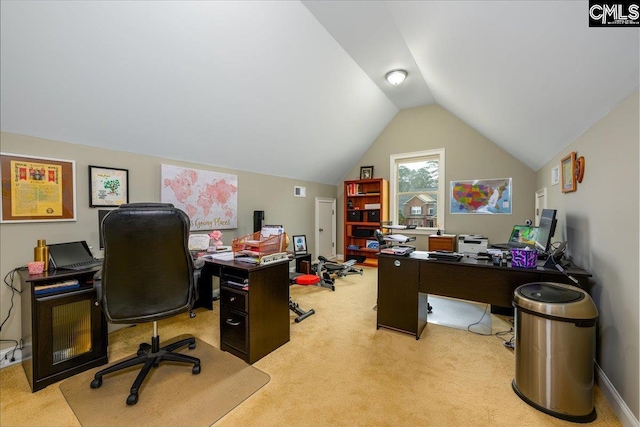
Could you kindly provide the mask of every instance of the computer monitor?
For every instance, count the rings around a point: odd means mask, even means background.
[[[554,235],[556,226],[556,216],[557,210],[553,209],[543,209],[541,215],[537,235],[535,241],[535,245],[538,250],[548,253],[551,243],[551,239]]]

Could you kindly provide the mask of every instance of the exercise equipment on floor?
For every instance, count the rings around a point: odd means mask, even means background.
[[[305,286],[316,285],[320,280],[319,276],[306,274],[296,273],[290,273],[290,283],[293,284],[303,285]],[[299,305],[290,298],[289,301],[289,309],[299,316],[295,318],[295,322],[298,323],[315,313],[314,308],[307,311],[302,310]]]
[[[318,256],[318,263],[314,267],[317,274],[321,279],[318,285],[335,290],[335,279],[330,276],[334,274],[338,277],[343,277],[350,274],[363,274],[363,268],[355,267],[356,261],[355,259],[348,260],[343,263],[329,260],[323,256]]]

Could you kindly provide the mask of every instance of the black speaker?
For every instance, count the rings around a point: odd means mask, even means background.
[[[254,225],[253,230],[254,232],[258,232],[262,230],[263,223],[264,219],[264,211],[254,211],[253,218],[253,223]]]

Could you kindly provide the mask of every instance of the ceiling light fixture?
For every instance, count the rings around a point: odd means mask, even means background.
[[[388,82],[394,85],[397,85],[403,82],[407,76],[407,71],[403,70],[393,70],[386,74],[386,78]]]

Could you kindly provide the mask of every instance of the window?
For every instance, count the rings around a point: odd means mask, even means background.
[[[390,219],[397,225],[407,225],[418,224],[417,230],[428,231],[435,229],[444,229],[445,201],[445,148],[411,153],[395,154],[390,156]],[[407,218],[407,213],[412,216],[423,215],[422,219]],[[423,210],[422,205],[428,205],[427,209]]]

